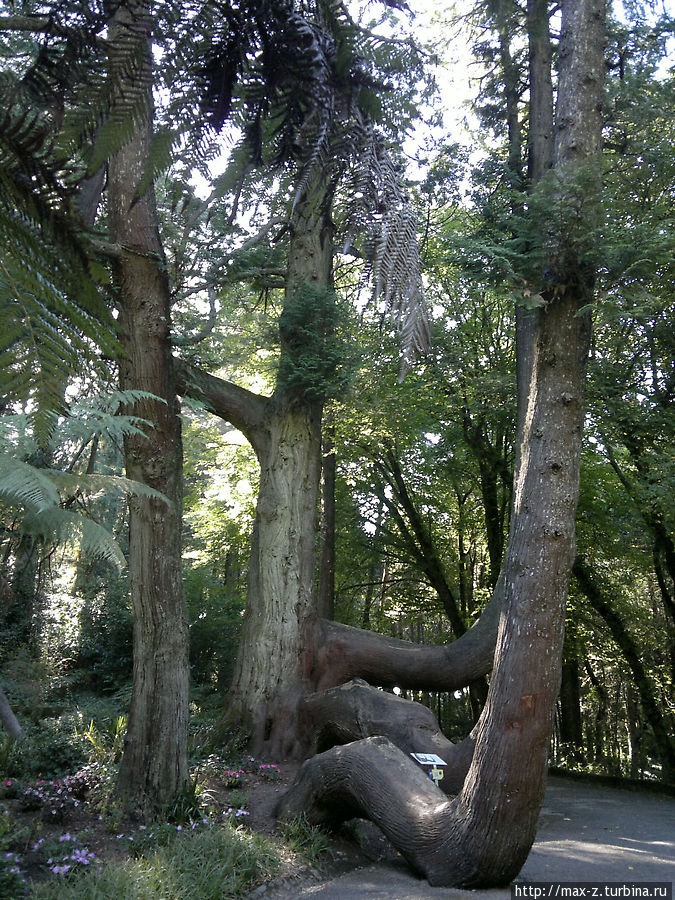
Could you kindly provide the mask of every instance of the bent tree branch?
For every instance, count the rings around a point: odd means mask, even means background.
[[[590,342],[590,318],[583,311],[593,298],[594,270],[591,259],[571,251],[569,237],[561,235],[560,245],[549,248],[556,259],[558,281],[533,316],[533,343],[527,347],[525,410],[519,417],[519,453],[509,540],[500,576],[503,604],[488,700],[475,731],[475,752],[461,792],[453,801],[447,800],[404,753],[384,738],[369,738],[327,751],[305,763],[279,807],[282,818],[305,812],[312,823],[364,814],[378,825],[411,864],[432,883],[472,888],[504,885],[517,875],[532,846],[544,792],[552,715],[560,684],[567,586],[575,556],[575,516],[578,495],[586,365]],[[562,181],[571,186],[579,163],[594,162],[600,150],[606,8],[603,0],[563,0],[555,163]],[[590,197],[575,196],[581,220],[594,214]]]

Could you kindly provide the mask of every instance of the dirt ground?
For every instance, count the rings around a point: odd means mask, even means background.
[[[619,881],[628,880],[671,881],[675,878],[675,799],[657,794],[646,794],[576,782],[570,779],[550,778],[536,842],[520,877],[530,881]],[[276,879],[255,889],[250,896],[264,900],[294,900],[303,896],[339,900],[369,896],[402,900],[469,896],[466,892],[432,889],[409,871],[396,851],[369,822],[352,823],[342,834],[328,837],[326,850],[316,862],[309,863],[298,855],[284,853],[285,869]],[[58,849],[63,839],[65,851],[76,845],[67,842],[74,838],[102,863],[127,857],[134,843],[143,839],[148,829],[112,821],[87,802],[69,811],[63,822],[45,822],[44,813],[21,811],[19,799],[3,799],[22,837],[22,871],[35,882],[54,876],[46,862],[45,845]],[[236,822],[279,841],[274,813],[278,801],[297,771],[297,765],[281,764],[276,781],[247,772],[233,790],[223,779],[212,777],[206,782],[216,818],[241,805],[247,814],[237,818]],[[507,897],[504,892],[486,892],[489,897]]]
[[[20,842],[19,850],[21,871],[24,876],[35,883],[55,876],[53,867],[65,862],[64,856],[75,850],[92,854],[98,864],[128,857],[134,846],[151,834],[153,828],[116,820],[110,814],[102,815],[94,803],[83,801],[74,808],[71,803],[63,816],[52,818],[45,809],[25,810],[19,797],[13,796],[10,788],[0,802],[9,811],[14,835]],[[298,764],[280,764],[278,779],[272,780],[247,771],[234,788],[228,787],[225,779],[210,777],[205,780],[204,787],[208,793],[211,812],[216,821],[227,816],[243,827],[254,830],[282,843],[277,831],[274,811],[278,800],[297,771]],[[342,838],[328,839],[328,850],[321,856],[320,871],[297,854],[283,853],[284,871],[275,882],[277,886],[297,882],[310,882],[321,877],[335,876],[370,862],[371,858],[362,852],[357,845]],[[179,831],[190,826],[173,826]],[[263,885],[262,890],[271,889],[273,885]],[[237,815],[240,806],[244,811]]]

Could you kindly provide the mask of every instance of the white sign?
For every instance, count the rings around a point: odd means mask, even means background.
[[[421,765],[427,766],[446,765],[448,764],[437,755],[430,753],[411,753],[411,756]]]

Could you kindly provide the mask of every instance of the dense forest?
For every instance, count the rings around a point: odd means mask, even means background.
[[[194,822],[201,817],[200,776],[217,760],[306,761],[280,807],[280,818],[332,825],[357,814],[372,819],[431,884],[494,887],[514,878],[532,846],[548,768],[671,786],[675,780],[675,470],[674,189],[674,28],[666,4],[637,0],[493,0],[443,5],[315,0],[32,2],[0,2],[0,720],[5,729],[0,747],[0,891],[27,892],[12,807],[46,779],[78,777],[114,822]],[[410,757],[414,752],[442,756],[445,777],[436,785]],[[450,116],[451,97],[466,89],[468,100]]]

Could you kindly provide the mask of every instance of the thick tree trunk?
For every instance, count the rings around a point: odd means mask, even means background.
[[[445,799],[400,751],[378,737],[331,750],[307,762],[280,807],[283,817],[305,811],[312,822],[361,814],[373,819],[407,859],[433,883],[474,888],[506,884],[517,875],[532,845],[544,791],[548,749],[554,705],[559,690],[567,588],[575,551],[574,523],[578,491],[584,408],[584,381],[590,334],[589,316],[581,312],[592,298],[592,267],[566,250],[555,248],[558,283],[536,315],[525,414],[520,418],[519,451],[510,534],[500,580],[504,599],[488,701],[476,730],[475,754],[461,793],[452,802]],[[557,155],[561,178],[600,151],[605,4],[602,0],[563,0]]]
[[[472,759],[474,742],[471,736],[455,746],[444,736],[432,711],[426,706],[371,687],[364,681],[356,679],[336,688],[306,695],[301,706],[301,717],[312,737],[312,751],[321,753],[334,746],[348,743],[370,737],[384,736],[406,754],[435,754],[443,760],[442,777],[437,783],[445,794],[456,794],[461,789]]]
[[[528,425],[516,489],[512,528],[502,573],[504,604],[488,701],[476,731],[476,751],[462,791],[455,801],[442,803],[436,788],[423,787],[408,765],[394,762],[390,748],[380,760],[381,744],[359,742],[326,753],[305,765],[282,808],[284,816],[304,810],[312,822],[339,814],[335,804],[342,801],[346,815],[355,809],[375,822],[406,857],[432,883],[471,887],[504,885],[519,872],[533,842],[543,795],[552,712],[559,688],[566,591],[575,550],[574,533],[583,413],[583,385],[589,333],[587,317],[577,315],[581,303],[578,297],[564,295],[551,304],[539,323]]]
[[[170,294],[159,235],[152,187],[138,197],[138,189],[148,164],[152,122],[151,19],[145,6],[132,0],[118,8],[109,35],[111,76],[116,86],[116,103],[136,96],[144,111],[135,110],[133,134],[110,161],[108,188],[111,242],[121,247],[115,267],[115,283],[118,291],[120,338],[126,354],[120,361],[120,387],[150,392],[158,398],[136,403],[134,413],[153,423],[144,436],[129,436],[125,441],[126,475],[161,492],[169,502],[136,495],[129,502],[129,576],[134,619],[134,656],[131,710],[116,792],[129,810],[144,817],[157,815],[176,797],[188,782],[187,749],[188,693],[189,676],[187,615],[181,577],[182,449],[179,411],[172,373],[170,335]]]
[[[264,441],[258,451],[261,468],[260,487],[252,545],[247,603],[233,681],[227,700],[227,720],[240,724],[251,732],[251,751],[279,759],[301,753],[297,723],[297,705],[308,684],[312,625],[315,614],[314,586],[318,516],[318,494],[321,454],[319,411],[299,405],[295,408],[284,408],[267,418]]]
[[[331,187],[327,183],[297,204],[292,220],[284,308],[280,321],[281,356],[274,395],[267,400],[204,375],[198,376],[198,388],[216,413],[241,428],[252,443],[262,469],[252,545],[246,610],[231,689],[228,694],[223,723],[249,731],[251,752],[277,758],[301,756],[306,738],[298,727],[298,703],[308,687],[318,602],[315,587],[318,541],[318,511],[322,453],[321,434],[322,401],[326,386],[316,381],[314,362],[321,362],[324,321],[331,320],[320,304],[332,304],[332,228],[330,220]]]
[[[317,611],[320,616],[330,620],[334,619],[335,593],[335,505],[336,459],[334,436],[335,431],[332,413],[326,413],[323,425],[323,449],[321,491],[321,546],[319,558],[318,589]]]
[[[318,621],[315,641],[316,653],[312,675],[312,682],[316,690],[323,690],[344,683],[354,677],[362,678],[371,684],[391,688],[397,686],[401,688],[444,691],[462,688],[491,671],[501,606],[502,585],[499,581],[493,596],[476,623],[457,640],[446,646],[426,646],[324,620]]]

